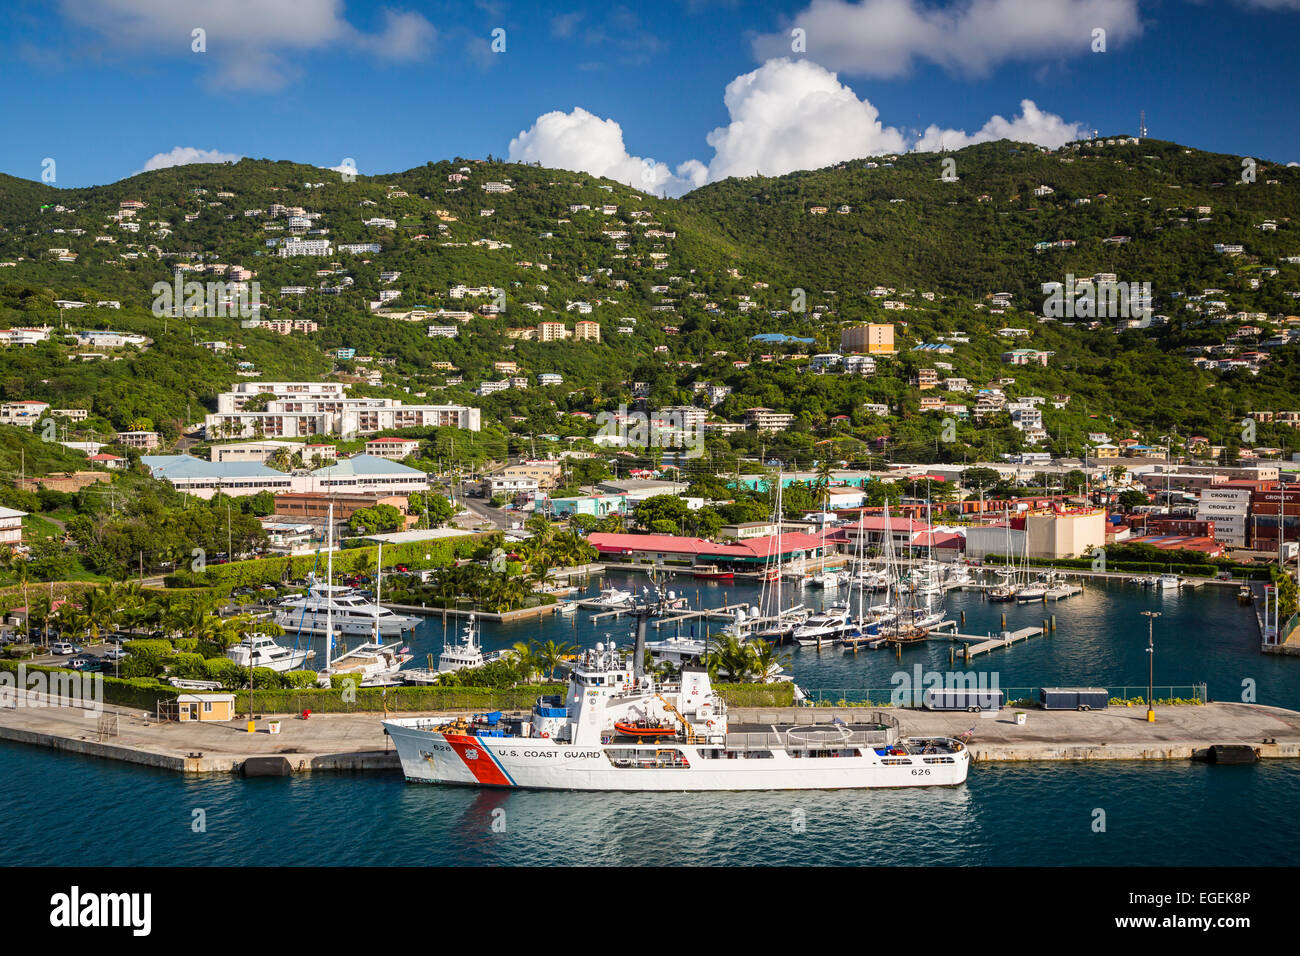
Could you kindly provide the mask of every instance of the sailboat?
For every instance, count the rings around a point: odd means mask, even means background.
[[[775,501],[776,545],[774,551],[768,555],[767,562],[770,568],[764,573],[758,608],[768,607],[769,617],[775,618],[772,623],[752,634],[754,638],[781,644],[789,642],[796,628],[807,619],[808,614],[801,604],[789,609],[783,608],[782,595],[782,575],[780,569],[782,557],[783,521],[783,485],[782,474],[778,471]],[[773,585],[774,600],[765,605],[764,600],[768,593],[768,582]]]
[[[1000,583],[992,588],[988,593],[988,599],[992,602],[1014,602],[1021,589],[1017,576],[1016,567],[1011,546],[1010,525],[1010,515],[1006,519],[1006,556],[1009,563],[1006,569],[998,571]]]
[[[392,615],[380,603],[382,584],[382,542],[379,546],[377,557],[376,605],[380,612],[374,616],[371,640],[334,657],[335,631],[334,622],[335,600],[330,596],[332,591],[332,574],[333,506],[331,503],[328,518],[327,546],[328,550],[326,596],[326,667],[320,677],[328,684],[331,674],[344,674],[357,678],[359,686],[388,686],[400,683],[398,671],[412,656],[409,650],[400,640],[387,645],[383,643],[384,615]]]
[[[898,645],[917,643],[925,640],[928,636],[928,627],[939,621],[930,621],[934,613],[927,608],[923,610],[916,607],[914,598],[905,605],[902,600],[903,591],[896,585],[892,590],[894,601],[893,619],[880,625],[880,634],[887,643]],[[889,517],[888,501],[884,509],[887,546],[887,561],[889,566],[896,569],[893,548],[892,526]],[[901,576],[895,569],[894,579],[901,584]]]

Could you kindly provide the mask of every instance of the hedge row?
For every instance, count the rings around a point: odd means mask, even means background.
[[[412,686],[381,688],[356,688],[348,692],[341,688],[320,688],[297,690],[257,690],[254,701],[258,713],[298,714],[307,709],[319,713],[383,712],[386,707],[389,712],[413,712],[467,709],[478,710],[528,710],[542,694],[564,694],[565,685],[551,684],[512,688]],[[248,713],[248,690],[239,690],[237,694],[237,710]]]
[[[326,555],[313,552],[300,555],[256,559],[220,564],[209,564],[202,573],[183,571],[164,578],[167,588],[194,587],[220,587],[227,588],[265,584],[276,584],[287,579],[301,579],[314,570],[321,574],[325,573]],[[450,565],[458,559],[469,557],[482,547],[482,541],[488,534],[475,534],[466,536],[387,546],[384,553],[385,565],[403,564],[413,567],[438,567]],[[360,573],[374,570],[378,549],[377,545],[333,552],[333,567],[336,574]]]
[[[104,691],[104,702],[153,712],[159,699],[175,699],[180,692],[176,687],[148,678],[117,678],[104,675],[92,675],[102,676]],[[24,669],[26,674],[37,672],[48,674],[66,674],[92,677],[70,669],[27,665]],[[19,662],[0,659],[0,669],[17,675]]]
[[[258,714],[298,714],[307,709],[320,713],[382,713],[386,707],[389,712],[412,712],[458,710],[529,710],[541,694],[564,694],[565,686],[561,684],[542,684],[500,689],[481,687],[425,687],[357,688],[346,694],[342,688],[317,688],[298,690],[256,690],[254,701]],[[714,687],[729,705],[749,707],[787,707],[793,705],[793,685],[787,682],[775,684],[719,684]],[[245,714],[248,710],[248,691],[240,689],[237,693],[237,708]]]
[[[789,707],[794,705],[794,685],[789,681],[769,684],[715,684],[714,688],[730,706],[743,707]]]

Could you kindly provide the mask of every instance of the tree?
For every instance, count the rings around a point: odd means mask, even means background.
[[[963,486],[974,491],[984,491],[996,486],[1002,479],[1001,474],[995,469],[984,467],[973,467],[963,470],[960,474],[960,479]]]
[[[1117,501],[1121,507],[1130,512],[1135,508],[1149,504],[1149,499],[1145,492],[1140,491],[1136,489],[1127,489],[1119,494]]]

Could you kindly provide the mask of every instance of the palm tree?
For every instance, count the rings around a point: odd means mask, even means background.
[[[756,682],[764,683],[775,667],[788,664],[790,660],[790,655],[779,653],[772,642],[759,639],[755,639],[748,644],[748,649]]]
[[[818,501],[821,505],[823,511],[829,510],[830,488],[833,476],[833,463],[829,460],[824,460],[818,463],[814,488]]]
[[[85,620],[86,632],[97,644],[103,631],[111,628],[118,615],[116,604],[118,595],[116,586],[92,589],[84,594],[81,610]]]
[[[570,655],[577,648],[565,642],[558,643],[553,640],[549,640],[544,643],[538,645],[536,651],[542,664],[547,670],[548,679],[554,680],[554,673],[566,656]]]
[[[530,683],[532,679],[543,668],[543,663],[537,651],[537,641],[516,642],[508,653],[508,657],[524,683]]]

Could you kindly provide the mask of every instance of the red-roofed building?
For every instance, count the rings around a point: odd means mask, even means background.
[[[588,536],[589,543],[596,548],[602,558],[625,560],[635,563],[653,563],[688,560],[695,564],[716,564],[747,565],[756,570],[777,553],[777,535],[767,536],[730,544],[720,544],[701,538],[671,535],[602,533],[598,532]],[[789,533],[780,536],[780,555],[783,562],[803,557],[817,557],[823,553],[828,544],[821,536],[801,533]]]

